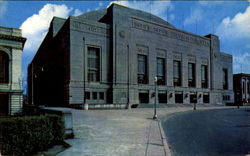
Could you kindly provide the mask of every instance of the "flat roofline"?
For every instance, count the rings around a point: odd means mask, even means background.
[[[250,74],[246,73],[237,73],[232,75],[237,76],[246,76],[250,77]]]

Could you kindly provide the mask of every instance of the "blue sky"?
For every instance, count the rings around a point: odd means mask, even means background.
[[[233,72],[236,73],[243,72],[250,73],[250,0],[244,1],[166,1],[116,1],[116,3],[144,11],[150,12],[166,20],[177,28],[203,36],[212,33],[218,35],[221,42],[221,51],[228,53],[233,55]],[[23,32],[23,36],[27,38],[23,54],[23,63],[22,67],[23,71],[24,87],[26,86],[26,82],[27,66],[32,59],[47,32],[49,24],[53,16],[56,16],[66,18],[70,15],[76,16],[89,11],[104,8],[105,8],[113,1],[0,1],[0,24],[1,26],[21,28]]]

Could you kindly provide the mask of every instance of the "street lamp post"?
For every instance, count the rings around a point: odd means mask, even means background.
[[[155,77],[155,101],[154,114],[153,119],[156,120],[157,118],[156,108],[157,98],[156,99],[157,93],[156,95],[157,89],[157,77]]]

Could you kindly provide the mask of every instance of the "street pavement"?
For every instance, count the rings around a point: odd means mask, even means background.
[[[250,108],[245,108],[237,109],[232,109],[208,110],[177,113],[165,117],[165,120],[162,120],[165,131],[168,138],[168,142],[170,146],[172,155],[181,156],[191,155],[202,156],[215,156],[219,155],[224,156],[232,156],[245,155],[250,154]]]
[[[128,110],[87,110],[89,111],[64,108],[71,111],[73,116],[73,121],[74,139],[67,139],[66,142],[72,146],[56,156],[163,156],[170,155],[170,153],[166,139],[165,134],[162,129],[160,120],[152,120],[154,111],[153,108],[140,108]],[[166,119],[165,117],[177,112],[192,111],[192,106],[170,106],[172,107],[158,108],[157,112],[159,119]],[[198,106],[197,110],[220,108],[226,108],[224,107]]]

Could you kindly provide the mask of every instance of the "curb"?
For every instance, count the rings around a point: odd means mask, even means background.
[[[163,129],[160,120],[158,123],[160,131],[161,137],[163,144],[164,151],[166,156],[171,156],[171,154],[169,146],[167,141],[166,136]]]

